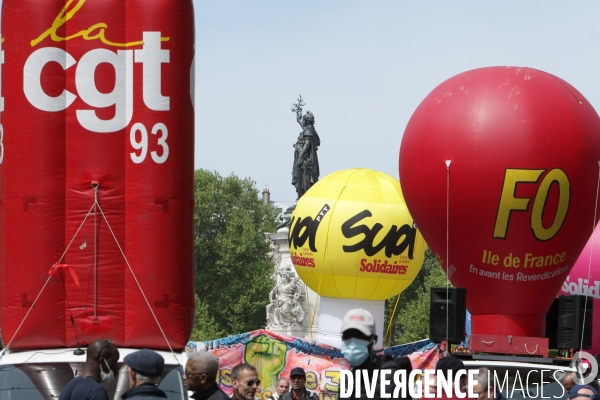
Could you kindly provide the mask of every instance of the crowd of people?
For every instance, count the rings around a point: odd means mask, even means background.
[[[108,394],[101,383],[108,383],[115,380],[118,369],[119,351],[112,341],[100,340],[94,340],[88,347],[86,362],[82,373],[67,384],[60,393],[59,400],[109,400]],[[151,350],[143,349],[130,354],[124,357],[123,362],[128,368],[127,372],[129,380],[130,389],[121,396],[124,400],[134,398],[138,400],[147,400],[167,397],[166,393],[157,387],[164,368],[164,360],[162,356]]]
[[[232,397],[228,396],[218,385],[219,360],[210,352],[198,351],[189,353],[183,375],[183,383],[186,389],[193,393],[190,397],[196,400],[257,400],[256,394],[261,383],[256,367],[247,363],[242,363],[234,367],[231,372]],[[387,370],[390,377],[397,371],[405,371],[407,378],[412,370],[411,361],[406,357],[393,358],[374,354],[374,347],[377,337],[373,315],[366,310],[358,308],[347,312],[342,322],[342,353],[351,365],[352,376],[358,369],[368,376],[374,376],[375,370]],[[65,386],[58,400],[108,400],[108,394],[101,384],[114,380],[118,369],[119,351],[111,341],[95,340],[88,347],[86,362],[82,373]],[[152,350],[139,350],[126,356],[122,361],[127,367],[130,389],[122,395],[122,399],[145,400],[167,398],[166,393],[157,387],[164,368],[164,358]],[[306,371],[300,367],[293,367],[288,378],[280,376],[274,392],[266,400],[319,400],[318,396],[306,389]],[[451,355],[438,359],[435,372],[429,381],[429,387],[422,389],[436,395],[438,388],[437,375],[441,375],[447,380],[466,368],[461,360]],[[562,383],[570,400],[600,400],[598,382],[594,381],[585,385],[576,385],[575,374],[566,374]],[[353,390],[349,398],[360,399],[400,398],[392,395],[396,388],[393,378],[384,387],[380,387],[380,379],[368,383],[360,379],[360,391]],[[503,396],[489,380],[489,370],[481,367],[476,373],[473,389],[479,400],[504,400]],[[459,386],[466,394],[467,378],[464,374]],[[410,398],[407,392],[400,397]],[[371,385],[368,391],[365,385]]]

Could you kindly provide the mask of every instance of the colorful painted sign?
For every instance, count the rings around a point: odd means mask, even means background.
[[[211,341],[196,343],[189,343],[188,347],[190,351],[204,350],[212,352],[220,361],[217,380],[221,388],[229,395],[233,394],[231,371],[236,365],[245,362],[256,366],[261,384],[256,394],[258,400],[265,400],[274,392],[278,378],[289,378],[290,371],[295,367],[302,367],[307,372],[306,386],[308,390],[318,394],[320,400],[337,400],[339,389],[339,371],[351,367],[338,348],[264,330],[258,330]],[[394,357],[409,355],[413,368],[433,369],[438,358],[438,348],[429,339],[375,351],[378,355]]]
[[[586,98],[568,83],[555,76],[535,69],[511,67],[489,67],[462,73],[443,82],[426,97],[411,117],[402,140],[399,162],[400,178],[407,204],[430,247],[440,260],[453,285],[467,289],[467,307],[472,315],[472,333],[538,337],[544,337],[545,315],[590,235],[589,227],[594,226],[600,213],[596,212],[596,193],[600,155],[600,118]]]
[[[244,362],[251,364],[257,368],[261,385],[256,395],[259,400],[266,400],[274,391],[279,377],[289,378],[290,371],[295,367],[303,367],[307,374],[306,384],[307,389],[318,394],[321,400],[337,400],[339,388],[339,371],[350,367],[338,348],[307,341],[294,337],[263,330],[259,330],[199,344],[220,359],[220,370],[217,379],[220,386],[229,396],[233,393],[231,378],[231,370],[237,365]]]
[[[414,280],[423,262],[426,245],[406,206],[399,182],[387,174],[367,169],[351,169],[332,173],[318,182],[299,200],[290,222],[289,241],[291,259],[301,279],[314,291],[320,295],[329,297],[372,300],[384,300],[401,292]]]

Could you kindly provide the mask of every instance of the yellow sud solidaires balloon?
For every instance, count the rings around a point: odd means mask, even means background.
[[[350,169],[332,173],[318,182],[299,200],[291,219],[289,235],[290,253],[292,261],[300,278],[314,291],[321,296],[351,299],[384,300],[401,292],[413,281],[422,266],[426,245],[406,206],[399,182],[387,174],[368,169]]]

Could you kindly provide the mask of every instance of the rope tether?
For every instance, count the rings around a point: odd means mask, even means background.
[[[92,181],[91,185],[94,191],[94,207],[93,205],[94,213],[94,248],[93,261],[94,283],[93,287],[94,289],[94,311],[93,320],[98,321],[97,314],[97,243],[97,210],[96,206],[98,203],[98,193],[99,183],[96,181]]]
[[[310,321],[310,327],[309,325],[311,340],[313,340],[312,335],[313,330],[314,318],[315,318],[318,305],[320,296],[320,292],[322,279],[322,275],[321,273],[319,283],[316,300],[315,299],[315,304],[313,312],[312,318]]]
[[[592,257],[594,245],[594,232],[596,224],[597,213],[598,201],[598,195],[600,187],[600,161],[598,161],[598,168],[599,166],[597,183],[596,198],[594,212],[594,216],[592,226],[592,232],[591,239],[592,241],[590,249],[590,254],[588,266],[588,275],[587,273],[588,284],[592,283],[591,282],[591,269]],[[582,293],[585,297],[583,318],[582,325],[581,339],[580,344],[580,353],[583,349],[583,344],[585,328],[585,323],[587,307],[588,297],[587,293]]]
[[[446,339],[447,349],[450,349],[449,340],[449,279],[448,275],[450,270],[449,255],[449,208],[450,186],[450,167],[452,160],[446,160],[445,163],[447,167],[447,184],[446,207],[446,268],[446,325]]]
[[[97,225],[96,214],[98,210],[101,214],[127,266],[133,277],[135,282],[143,297],[171,353],[178,364],[180,364],[165,333],[152,308],[133,270],[121,246],[108,221],[98,201],[98,193],[99,183],[93,180],[91,184],[94,191],[94,203],[79,226],[57,263],[60,264],[72,244],[86,221],[92,212],[94,212],[95,226],[94,265],[95,272],[94,281],[94,317],[96,317],[96,238],[96,227]],[[49,276],[24,317],[17,329],[1,354],[8,348],[16,336],[49,282],[52,276]]]

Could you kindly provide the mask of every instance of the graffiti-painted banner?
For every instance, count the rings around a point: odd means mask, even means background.
[[[221,388],[230,396],[233,392],[231,377],[231,369],[242,362],[249,363],[257,368],[261,384],[256,394],[258,400],[266,400],[274,391],[279,377],[289,378],[290,371],[295,367],[303,367],[307,376],[306,385],[307,389],[319,395],[320,400],[337,400],[339,388],[339,371],[343,369],[349,369],[350,365],[343,357],[339,349],[329,346],[306,341],[295,337],[276,333],[265,330],[254,331],[212,341],[199,343],[197,347],[204,347],[220,359],[218,382]]]
[[[265,400],[274,392],[277,381],[281,377],[289,378],[290,371],[295,367],[303,367],[307,374],[306,387],[311,391],[318,394],[320,400],[338,400],[340,370],[351,367],[338,348],[264,330],[257,330],[250,332],[211,341],[196,343],[188,343],[188,349],[210,351],[220,359],[219,372],[217,379],[220,386],[228,395],[232,395],[231,369],[242,362],[249,363],[257,368],[261,385],[257,394],[258,400]],[[426,369],[433,369],[438,359],[438,350],[435,344],[427,339],[412,343],[376,350],[377,355],[396,357],[408,355],[413,368]]]

